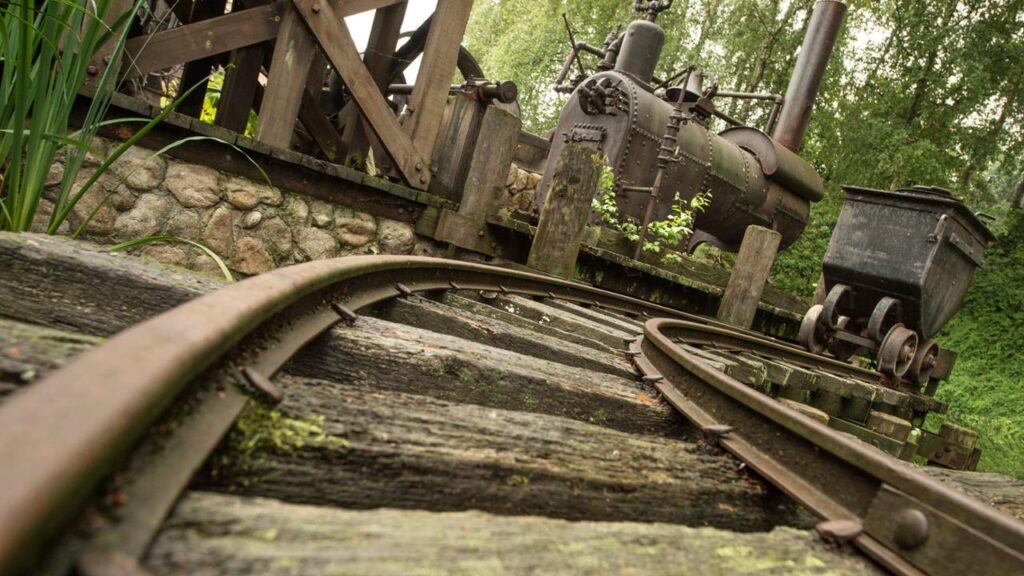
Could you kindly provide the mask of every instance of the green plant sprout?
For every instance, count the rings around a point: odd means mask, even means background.
[[[656,238],[652,240],[644,239],[642,249],[646,253],[662,254],[662,262],[673,264],[681,262],[682,258],[677,252],[663,251],[663,246],[677,246],[687,239],[693,232],[694,215],[703,210],[709,205],[712,195],[708,192],[700,192],[687,203],[676,193],[671,212],[664,220],[652,221],[648,226],[648,233]],[[640,241],[640,227],[633,220],[620,218],[616,197],[614,172],[609,166],[604,165],[598,180],[598,194],[592,201],[592,210],[598,214],[601,222],[622,233],[627,240],[634,244]]]

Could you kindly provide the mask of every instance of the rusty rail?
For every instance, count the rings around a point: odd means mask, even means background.
[[[910,466],[747,387],[681,347],[678,342],[697,344],[714,343],[780,357],[793,363],[848,372],[859,370],[845,364],[800,351],[773,341],[692,322],[654,318],[646,323],[643,337],[631,345],[638,366],[671,404],[730,452],[824,520],[817,529],[825,537],[852,542],[885,567],[898,574],[926,574],[939,575],[1024,573],[1024,524],[922,474]]]
[[[281,269],[218,290],[126,330],[0,406],[0,464],[7,473],[0,497],[0,574],[16,573],[36,560],[80,512],[102,482],[125,460],[149,429],[186,390],[213,374],[236,373],[249,389],[273,399],[277,393],[269,378],[303,345],[332,326],[354,322],[360,309],[382,301],[419,292],[467,289],[556,298],[633,314],[672,316],[647,322],[644,336],[631,344],[638,367],[674,406],[760,474],[826,520],[818,528],[826,536],[853,542],[883,565],[901,574],[1007,573],[1024,570],[1024,525],[916,472],[912,468],[796,412],[714,370],[676,344],[675,340],[723,344],[847,374],[861,374],[863,370],[806,353],[798,348],[649,303],[554,278],[476,264],[429,258],[364,256],[312,262]],[[183,438],[162,439],[173,455],[140,474],[138,483],[153,484],[128,501],[136,510],[126,511],[105,542],[85,549],[140,558],[178,495],[244,407],[248,396],[233,388],[215,394],[198,409],[201,433],[185,426]]]
[[[99,485],[189,384],[216,368],[242,372],[252,387],[260,388],[305,343],[338,323],[351,322],[360,308],[413,292],[458,289],[481,290],[557,298],[626,312],[665,315],[692,319],[696,317],[650,303],[550,277],[463,262],[421,257],[362,256],[311,262],[276,270],[223,288],[125,330],[0,406],[0,467],[5,471],[4,488],[0,492],[0,574],[13,574],[39,557],[44,549],[76,516]],[[183,453],[156,467],[162,471],[147,476],[163,486],[136,499],[151,508],[128,520],[128,524],[108,546],[123,554],[140,555],[194,470],[204,461],[245,405],[245,395],[229,389],[202,422],[201,448],[194,439],[177,441]],[[166,473],[180,476],[168,481]]]

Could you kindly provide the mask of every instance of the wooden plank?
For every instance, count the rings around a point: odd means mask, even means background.
[[[455,70],[459,51],[473,3],[473,0],[439,0],[433,18],[413,92],[407,109],[410,115],[404,128],[411,137],[414,146],[423,157],[429,157],[439,130],[448,93]]]
[[[567,522],[549,518],[489,514],[477,511],[447,512],[384,509],[350,510],[303,505],[195,490],[184,497],[165,526],[146,561],[146,569],[165,576],[219,576],[229,569],[233,574],[347,576],[374,574],[519,575],[633,575],[666,576],[684,574],[781,574],[865,576],[882,574],[869,559],[848,545],[838,546],[827,543],[812,532],[783,528],[761,533],[742,533],[667,524],[645,524],[625,522]]]
[[[259,121],[256,132],[256,140],[271,146],[289,149],[310,69],[317,46],[297,9],[293,6],[288,6],[284,10],[263,99],[259,113]]]
[[[377,87],[382,94],[389,83],[393,57],[401,31],[401,27],[407,8],[407,2],[401,1],[390,6],[378,9],[375,15],[363,60],[370,75],[375,80]],[[361,165],[366,161],[370,147],[369,132],[370,128],[354,106],[348,106],[341,112],[342,118],[340,123],[344,128],[341,138],[342,148],[346,157],[346,164]]]
[[[550,191],[545,200],[528,259],[528,266],[564,278],[571,279],[591,209],[591,203],[596,191],[602,163],[598,154],[592,149],[570,144],[563,147],[553,177]]]
[[[780,244],[781,236],[778,232],[758,226],[749,226],[745,232],[743,240],[718,311],[718,319],[726,323],[746,329],[751,327]]]
[[[359,57],[358,51],[347,28],[329,5],[318,0],[295,0],[296,12],[300,14],[314,34],[315,38],[335,69],[339,72],[350,92],[374,131],[394,161],[402,175],[411,187],[425,190],[430,180],[428,166],[400,125],[377,88],[376,84]],[[314,12],[313,5],[319,6]]]
[[[131,57],[132,73],[142,75],[179,64],[222,53],[273,39],[277,36],[281,21],[281,15],[285,2],[278,2],[215,17],[152,34],[128,39],[125,50]]]

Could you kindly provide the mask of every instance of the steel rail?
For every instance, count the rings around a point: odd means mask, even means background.
[[[793,360],[810,359],[829,366],[832,362],[756,336],[742,335],[700,323],[654,318],[646,323],[643,338],[632,344],[638,366],[673,406],[754,470],[825,520],[817,529],[825,536],[852,542],[885,567],[899,574],[957,575],[962,574],[1024,574],[1024,524],[917,471],[913,467],[749,388],[682,348],[677,342],[692,344],[723,343]]]
[[[227,366],[257,375],[265,382],[308,341],[337,324],[353,320],[355,310],[414,292],[456,289],[481,290],[561,299],[623,312],[694,319],[698,317],[644,301],[549,277],[477,264],[423,257],[362,256],[316,261],[275,270],[217,290],[125,330],[0,405],[0,469],[4,470],[3,488],[0,492],[0,574],[13,574],[31,565],[78,514],[100,485],[184,390],[200,377]],[[127,531],[135,534],[129,550],[139,555],[192,473],[245,405],[246,396],[231,388],[206,418],[206,439],[214,443],[200,449],[186,438],[176,442],[179,449],[190,453],[194,463],[175,471],[168,463],[146,477],[163,482],[162,492],[145,501],[154,508]],[[162,475],[174,473],[179,477],[172,482]]]

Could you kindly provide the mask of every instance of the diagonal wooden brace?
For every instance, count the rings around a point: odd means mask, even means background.
[[[334,68],[339,73],[370,126],[392,158],[399,171],[410,186],[419,189],[426,189],[431,178],[427,163],[414,146],[411,138],[407,136],[379,90],[377,84],[364,65],[348,30],[335,10],[325,0],[294,0],[294,5],[311,30],[315,39]]]

